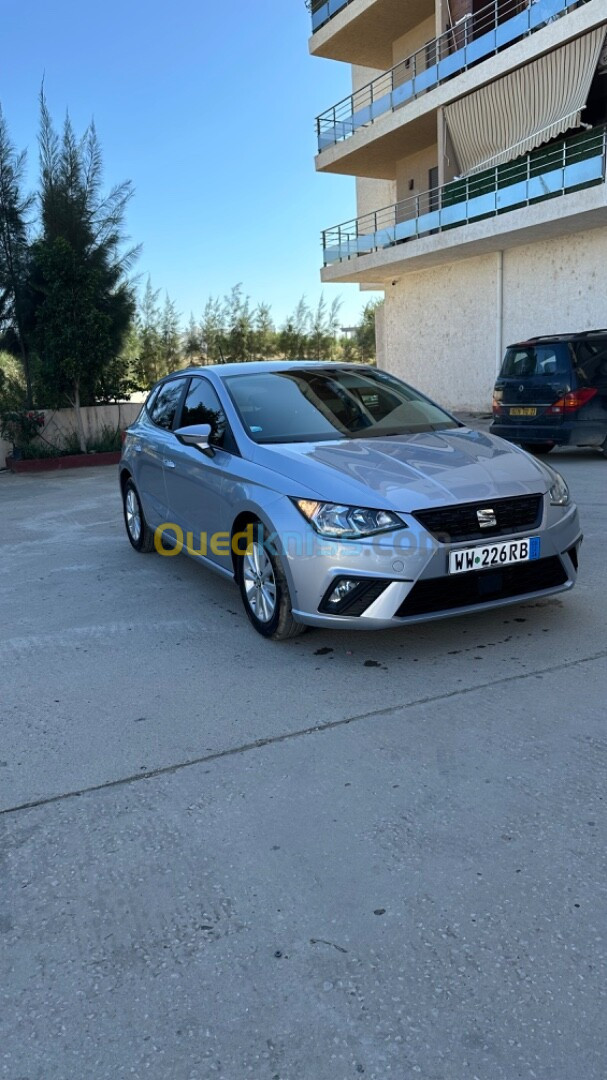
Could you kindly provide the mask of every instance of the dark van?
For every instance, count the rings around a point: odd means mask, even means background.
[[[607,329],[575,334],[535,338],[508,347],[494,391],[492,433],[517,444],[534,454],[546,454],[556,446],[592,446],[602,448],[607,455]]]

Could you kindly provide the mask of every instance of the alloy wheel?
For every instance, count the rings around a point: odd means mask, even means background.
[[[266,623],[272,619],[276,608],[277,596],[276,582],[273,567],[267,552],[261,543],[254,541],[244,556],[243,575],[246,598],[252,612],[259,621]]]
[[[125,511],[127,527],[132,540],[136,543],[139,541],[141,534],[141,518],[138,500],[134,490],[130,489],[127,493],[125,503]]]

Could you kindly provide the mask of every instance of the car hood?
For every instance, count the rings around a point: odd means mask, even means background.
[[[495,436],[465,428],[446,431],[368,439],[353,439],[336,442],[304,443],[257,446],[255,456],[258,463],[290,479],[293,484],[293,496],[297,497],[299,484],[322,500],[407,512],[424,508],[462,502],[475,502],[548,491],[549,484],[546,471],[525,452]]]

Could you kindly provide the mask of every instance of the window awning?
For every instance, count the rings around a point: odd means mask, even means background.
[[[467,175],[516,158],[570,129],[579,126],[605,39],[605,25],[571,42],[448,106],[444,112],[462,176]]]

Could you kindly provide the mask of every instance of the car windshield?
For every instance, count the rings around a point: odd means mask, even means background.
[[[571,373],[571,362],[568,346],[564,343],[555,343],[539,346],[518,346],[508,349],[501,370],[501,376],[519,379],[529,377],[557,375],[565,376]]]
[[[359,438],[374,438],[456,428],[459,424],[438,407],[398,380],[382,372],[366,370],[359,371],[333,366],[329,368],[297,368],[228,376],[225,381],[247,433],[258,443],[314,442],[318,441]]]

